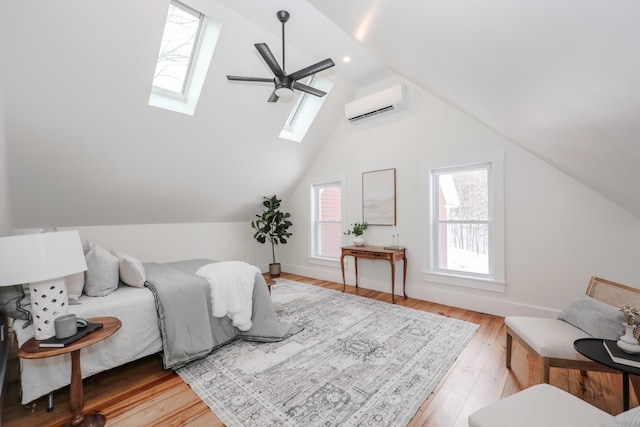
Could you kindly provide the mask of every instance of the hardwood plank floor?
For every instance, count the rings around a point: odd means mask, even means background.
[[[405,299],[396,297],[396,304],[480,324],[480,328],[452,367],[414,416],[408,426],[450,427],[467,426],[467,416],[477,409],[537,383],[537,368],[533,359],[519,346],[515,344],[512,361],[512,370],[507,370],[504,365],[505,341],[504,318],[409,298]],[[89,378],[84,381],[85,413],[99,412],[107,416],[107,427],[165,426],[214,427],[223,425],[215,415],[175,373],[163,369],[160,357],[154,355],[113,370]],[[622,390],[621,375],[590,372],[585,378],[576,371],[553,368],[551,372],[551,384],[570,392],[597,407],[614,415],[622,412]],[[24,426],[58,426],[70,421],[68,387],[54,393],[54,411],[46,413],[46,398],[38,399],[32,407],[24,407],[19,402],[19,384],[13,383],[8,385],[3,411],[2,425],[7,427]],[[281,277],[341,291],[342,284],[283,273]],[[391,303],[390,294],[347,286],[346,292]],[[631,407],[639,405],[636,396],[632,393]]]

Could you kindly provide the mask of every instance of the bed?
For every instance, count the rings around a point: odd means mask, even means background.
[[[147,275],[145,286],[140,288],[120,284],[114,292],[102,297],[90,297],[83,294],[78,300],[79,304],[69,305],[69,311],[83,318],[102,316],[114,316],[121,320],[122,326],[118,332],[109,338],[83,350],[81,365],[83,378],[111,369],[152,354],[160,353],[166,368],[176,368],[205,355],[236,338],[261,341],[278,341],[300,331],[301,327],[278,323],[264,278],[259,272],[255,274],[252,295],[251,328],[245,331],[239,330],[228,317],[216,318],[211,314],[211,304],[205,304],[196,310],[198,304],[210,300],[211,288],[204,278],[194,273],[202,267],[215,261],[203,259],[166,263],[144,263]],[[22,403],[26,404],[57,389],[69,385],[71,374],[70,354],[43,359],[21,360]],[[33,327],[24,320],[16,319],[13,326],[19,346],[34,336]],[[196,290],[190,295],[186,290],[190,287]],[[188,327],[190,333],[184,333]]]

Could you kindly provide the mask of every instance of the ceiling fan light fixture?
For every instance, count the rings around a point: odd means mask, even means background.
[[[289,99],[293,97],[293,88],[294,80],[288,76],[284,76],[280,77],[278,75],[275,79],[275,94],[280,98]]]
[[[283,86],[279,87],[276,87],[275,92],[276,95],[280,98],[286,99],[294,97],[293,96],[293,89],[289,87]]]

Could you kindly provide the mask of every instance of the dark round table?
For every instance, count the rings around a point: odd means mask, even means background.
[[[574,343],[574,349],[586,357],[596,362],[621,372],[623,376],[623,411],[629,410],[629,374],[640,375],[640,368],[614,362],[604,346],[605,342],[617,348],[616,341],[593,338],[578,339]]]

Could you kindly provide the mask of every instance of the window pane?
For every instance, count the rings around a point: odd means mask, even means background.
[[[318,251],[317,255],[328,257],[339,257],[341,253],[341,223],[319,223],[317,237]]]
[[[329,188],[318,189],[319,195],[318,199],[319,201],[319,221],[341,221],[341,187],[333,187]]]
[[[311,220],[313,225],[311,229],[312,251],[312,256],[328,258],[338,258],[341,253],[342,238],[341,207],[341,182],[333,182],[331,183],[317,184],[312,187],[312,199],[313,203],[312,216]]]
[[[153,85],[177,93],[183,93],[199,31],[201,15],[179,7],[174,2],[170,3],[159,55],[154,77]]]
[[[443,220],[459,220],[463,221],[476,220],[488,220],[489,216],[488,174],[488,168],[450,173],[438,174],[439,202],[438,219]]]
[[[439,263],[439,268],[442,269],[481,274],[489,274],[489,229],[488,224],[482,224],[474,223],[472,224],[441,224],[438,231]]]

